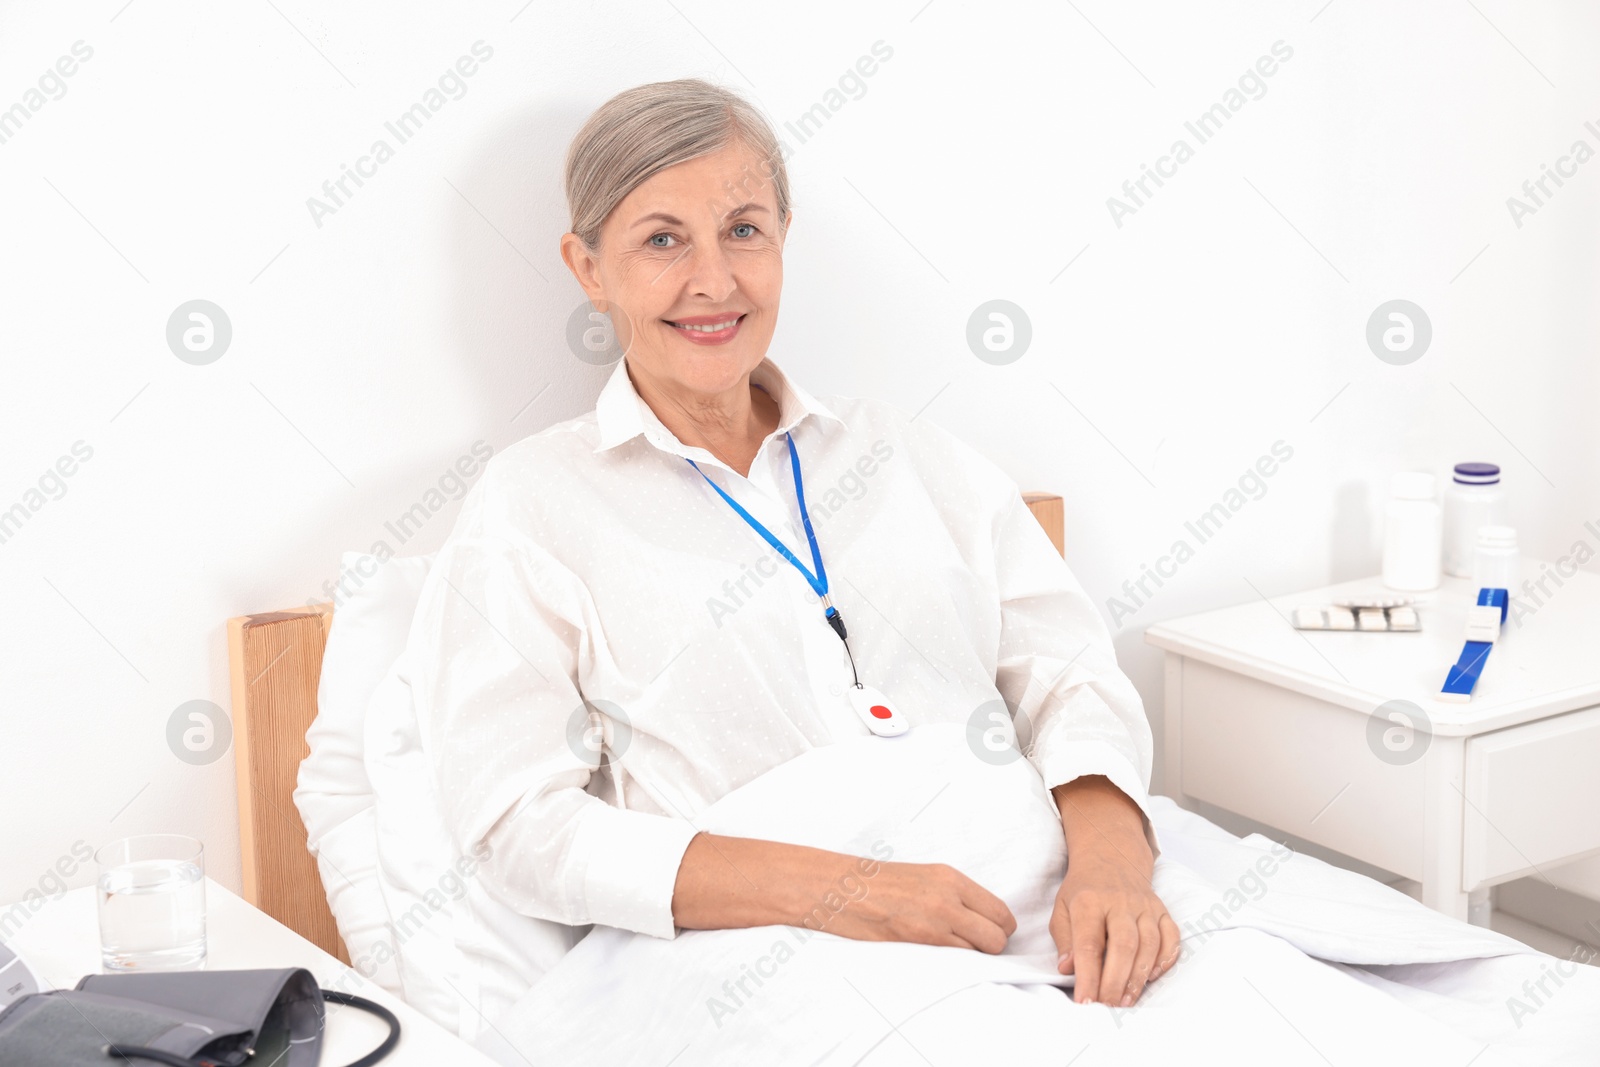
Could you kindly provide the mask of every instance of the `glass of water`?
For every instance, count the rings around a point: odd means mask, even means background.
[[[193,837],[171,834],[149,834],[119,839],[100,848],[95,854],[98,871],[98,911],[104,969],[112,971],[184,970],[204,967],[207,951],[203,843]]]

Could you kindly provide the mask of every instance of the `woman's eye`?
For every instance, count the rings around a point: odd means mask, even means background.
[[[649,241],[650,246],[661,249],[670,248],[677,240],[673,235],[663,232],[650,236]],[[759,231],[755,225],[750,223],[738,223],[733,226],[731,231],[736,238],[747,239],[756,235]]]

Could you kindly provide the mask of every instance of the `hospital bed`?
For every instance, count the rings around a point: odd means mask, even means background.
[[[1193,1060],[1197,1046],[1245,1063],[1600,1063],[1600,972],[1438,915],[1384,885],[1285,849],[1256,835],[1241,839],[1157,796],[1157,829],[1164,845],[1156,885],[1184,932],[1186,956],[1130,1010],[1071,1003],[1040,921],[998,957],[931,946],[855,942],[825,934],[809,938],[781,968],[770,962],[774,929],[684,932],[670,941],[603,928],[573,930],[526,919],[535,932],[488,967],[499,999],[477,984],[449,943],[471,898],[437,920],[367,885],[381,874],[350,844],[369,835],[357,789],[323,784],[310,808],[302,768],[309,732],[324,749],[337,745],[317,717],[335,605],[322,603],[230,619],[228,631],[245,899],[506,1062],[666,1063],[660,1049],[685,1050],[681,1063],[749,1061],[884,1067],[900,1063],[1124,1063]],[[926,775],[957,784],[938,819],[917,819],[931,837],[900,836],[902,861],[947,861],[952,841],[972,850],[958,865],[1007,900],[1020,920],[1046,913],[1066,857],[1058,825],[1047,825],[1048,796],[1027,769],[978,781],[978,760],[945,761],[957,739],[924,729],[921,754],[892,766],[847,744],[811,752],[730,795],[696,820],[701,829],[783,839],[860,854],[860,810],[895,818],[891,794],[914,794]],[[1062,551],[1062,499],[1025,493],[1027,505]],[[747,974],[752,966],[774,970],[773,987],[761,996],[722,993],[723,977]],[[861,781],[860,793],[830,787],[835,809],[814,802],[817,782]],[[643,1017],[651,1028],[607,1026],[604,1019]],[[804,810],[804,821],[785,824],[779,814]],[[770,1044],[777,1032],[794,1038],[780,1051]]]

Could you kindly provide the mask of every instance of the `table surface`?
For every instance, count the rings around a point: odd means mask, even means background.
[[[1517,618],[1508,615],[1469,704],[1437,701],[1447,672],[1463,652],[1466,609],[1475,603],[1477,590],[1469,579],[1446,576],[1437,590],[1402,594],[1386,588],[1376,576],[1291,594],[1271,597],[1153,624],[1144,639],[1155,646],[1368,714],[1388,700],[1410,700],[1428,716],[1431,733],[1450,736],[1469,736],[1600,703],[1600,576],[1579,570],[1558,588],[1552,578],[1540,605],[1519,588],[1509,591],[1532,610]],[[1289,621],[1295,606],[1328,603],[1340,595],[1411,596],[1417,604],[1422,630],[1409,633],[1296,630]],[[1539,560],[1522,559],[1522,577],[1537,579],[1545,569]]]
[[[207,970],[253,969],[298,966],[311,970],[322,986],[362,996],[391,1009],[401,1021],[401,1043],[383,1062],[396,1067],[448,1064],[461,1067],[496,1067],[493,1061],[412,1008],[208,877],[206,881],[208,950]],[[45,904],[7,942],[22,956],[43,986],[72,989],[85,974],[102,972],[94,885],[71,890]],[[335,1065],[352,1062],[376,1046],[387,1030],[381,1020],[358,1009],[328,1002],[322,1062]]]

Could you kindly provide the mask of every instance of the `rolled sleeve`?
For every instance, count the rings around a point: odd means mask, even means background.
[[[679,863],[695,829],[683,819],[617,808],[584,789],[598,769],[598,755],[585,748],[595,716],[601,714],[605,739],[613,738],[612,723],[580,694],[577,669],[591,630],[586,622],[587,592],[578,578],[530,540],[491,532],[483,517],[485,484],[479,484],[430,570],[414,617],[406,651],[422,742],[434,772],[444,816],[458,850],[483,856],[478,873],[486,892],[520,913],[572,925],[598,923],[667,938],[675,936],[671,901]]]
[[[1026,505],[1015,483],[1002,475],[1004,502],[997,506],[994,528],[996,577],[1001,599],[1001,632],[995,684],[1018,718],[1018,736],[1048,789],[1086,775],[1103,775],[1136,804],[1143,816],[1145,834],[1154,854],[1161,852],[1152,822],[1149,794],[1153,757],[1153,737],[1138,691],[1118,665],[1106,623]]]

